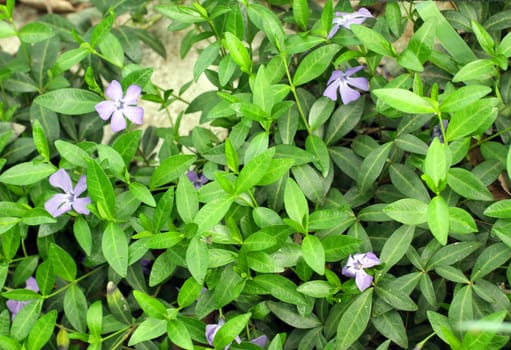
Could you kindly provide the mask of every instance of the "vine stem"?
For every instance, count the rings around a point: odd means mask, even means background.
[[[289,83],[291,91],[295,99],[297,105],[298,111],[307,131],[309,135],[313,133],[305,115],[298,96],[296,92],[296,88],[293,83],[292,80],[291,75],[289,71],[288,64],[287,60],[285,56],[285,53],[281,52],[280,57],[282,58]]]

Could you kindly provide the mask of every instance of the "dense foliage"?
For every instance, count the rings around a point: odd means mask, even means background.
[[[180,4],[173,1],[90,0],[91,7],[73,21],[52,13],[19,28],[13,23],[14,0],[0,6],[0,37],[17,36],[22,44],[16,56],[0,52],[0,287],[0,349],[190,349],[210,346],[219,349],[442,349],[501,349],[509,342],[511,231],[511,151],[511,75],[507,70],[511,51],[511,9],[508,2],[456,2],[452,8],[441,12],[435,3],[361,1],[355,8],[347,1],[270,0],[210,0]],[[170,31],[187,30],[180,50],[184,60],[191,49],[201,51],[193,66],[194,80],[204,74],[216,88],[197,96],[167,129],[145,125],[140,99],[160,105],[162,114],[194,81],[177,91],[163,90],[151,82],[153,68],[140,66],[142,43],[164,56],[166,48],[147,30],[156,15],[171,19]],[[188,113],[200,113],[200,124],[188,136],[179,133]],[[208,125],[225,128],[226,138],[216,137]],[[115,135],[102,143],[105,124]]]

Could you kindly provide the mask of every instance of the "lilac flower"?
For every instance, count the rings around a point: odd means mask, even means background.
[[[193,171],[188,171],[187,174],[186,174],[188,178],[192,183],[196,189],[200,188],[201,187],[208,182],[208,179],[202,174],[199,175],[197,172]]]
[[[127,90],[125,95],[123,96],[122,88],[119,82],[114,79],[109,85],[105,91],[105,95],[110,99],[99,103],[95,107],[101,119],[108,120],[111,116],[111,127],[113,132],[117,132],[126,128],[126,123],[124,116],[134,123],[139,125],[142,124],[144,113],[143,108],[136,106],[136,105],[141,94],[141,88],[136,85],[130,85]]]
[[[377,265],[381,263],[377,256],[371,252],[362,253],[351,255],[349,257],[346,266],[342,270],[342,274],[348,277],[353,278],[354,276],[357,287],[361,291],[363,291],[369,287],[372,283],[373,277],[365,272],[363,268],[369,268]]]
[[[349,30],[352,24],[361,24],[368,18],[373,17],[371,13],[365,8],[361,8],[357,11],[352,13],[340,12],[336,12],[335,16],[332,22],[334,25],[326,38],[330,39],[335,35],[339,28],[341,26]]]
[[[360,97],[360,92],[352,88],[354,87],[364,91],[369,91],[368,80],[363,77],[352,77],[350,76],[364,68],[361,66],[356,66],[358,67],[349,68],[344,72],[340,70],[334,70],[326,85],[328,85],[323,94],[335,102],[337,99],[337,90],[339,90],[342,102],[345,104],[355,101]]]
[[[444,143],[444,140],[442,130],[440,124],[436,124],[433,126],[431,138],[433,139],[436,137],[438,137],[441,143]],[[443,119],[442,121],[444,132],[447,130],[448,122],[448,120]]]
[[[23,307],[29,303],[31,302],[29,301],[22,301],[12,300],[10,299],[6,301],[6,305],[9,310],[11,313],[11,319],[13,320]],[[26,281],[26,289],[31,290],[35,292],[39,292],[39,288],[36,279],[33,277],[29,277]]]
[[[83,214],[89,214],[89,211],[86,206],[92,201],[88,196],[79,198],[80,195],[87,189],[86,182],[86,175],[81,176],[74,188],[73,188],[70,176],[64,169],[60,169],[49,177],[49,181],[52,186],[62,189],[65,193],[56,194],[45,203],[45,208],[52,216],[57,217],[73,209],[77,212]]]
[[[224,319],[220,319],[217,324],[210,324],[206,325],[206,330],[205,335],[209,345],[213,346],[214,339],[218,331],[223,325],[225,323]],[[268,339],[266,335],[262,335],[258,337],[250,340],[250,342],[263,348],[267,345]],[[234,340],[235,340],[237,344],[241,343],[241,339],[238,335]],[[225,350],[229,349],[230,344],[225,347]]]

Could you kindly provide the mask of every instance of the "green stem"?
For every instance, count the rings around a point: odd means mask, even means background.
[[[67,284],[63,287],[48,295],[44,296],[43,295],[43,299],[48,299],[53,297],[59,294],[67,289],[72,285],[77,283],[82,280],[86,278],[100,270],[104,268],[104,266],[101,266],[81,276],[70,283]]]
[[[298,111],[307,131],[309,135],[312,134],[312,131],[306,117],[302,107],[294,85],[292,81],[291,75],[289,71],[288,64],[287,60],[285,56],[285,53],[281,52],[280,55],[283,61],[287,77],[289,82],[290,88],[295,100],[297,105]]]
[[[476,143],[471,146],[470,149],[471,150],[478,147],[482,144],[491,140],[507,132],[509,132],[511,131],[511,127],[509,127],[496,133],[484,139],[480,140]]]

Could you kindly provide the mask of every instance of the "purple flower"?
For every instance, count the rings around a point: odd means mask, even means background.
[[[337,99],[337,90],[339,90],[343,104],[347,104],[358,99],[360,96],[360,92],[352,88],[354,87],[364,91],[369,91],[368,80],[363,77],[352,77],[350,76],[364,68],[361,66],[356,66],[358,67],[349,68],[344,72],[340,70],[334,70],[326,85],[328,85],[323,94],[335,102]]]
[[[196,189],[200,188],[201,187],[208,182],[208,179],[202,174],[199,175],[197,172],[193,171],[188,171],[187,174],[186,174],[188,178],[192,183]]]
[[[11,313],[11,319],[14,320],[14,319],[24,306],[28,304],[31,301],[22,301],[12,300],[10,299],[6,301],[6,305],[9,310]],[[36,279],[33,277],[29,277],[26,281],[26,289],[31,290],[35,292],[39,292],[39,288]]]
[[[332,22],[334,25],[326,38],[330,39],[335,35],[339,28],[341,26],[349,30],[352,24],[361,24],[368,18],[373,17],[371,13],[365,8],[361,8],[357,11],[352,13],[340,12],[336,12],[335,16]]]
[[[52,216],[57,217],[73,209],[78,213],[89,215],[89,211],[86,206],[91,203],[91,199],[88,197],[78,197],[87,189],[86,182],[86,175],[81,176],[74,188],[73,188],[70,176],[64,169],[60,169],[50,176],[49,179],[50,184],[54,187],[62,189],[65,193],[56,194],[45,203],[45,208]]]
[[[222,327],[225,322],[222,317],[218,322],[218,324],[210,324],[206,325],[205,335],[209,345],[213,347],[213,342],[218,330]],[[267,345],[268,339],[266,335],[262,335],[258,337],[250,340],[250,342],[263,348]],[[241,339],[238,335],[234,340],[238,343],[241,343]],[[225,350],[229,349],[230,344],[225,347]]]
[[[351,255],[349,257],[346,266],[344,266],[342,270],[342,274],[346,276],[351,278],[355,278],[356,285],[361,292],[370,287],[373,277],[365,272],[363,268],[369,268],[380,264],[380,260],[378,258],[375,254],[371,252],[362,253]]]
[[[441,124],[436,124],[433,126],[431,138],[433,139],[436,137],[438,137],[441,143],[444,143],[444,140],[441,126],[439,125]],[[448,122],[449,121],[444,119],[442,121],[444,133],[447,130]]]
[[[105,95],[111,100],[106,100],[98,103],[95,107],[101,119],[108,120],[111,116],[111,127],[113,132],[117,132],[126,128],[126,122],[124,118],[125,117],[135,124],[142,124],[144,113],[143,108],[136,106],[136,105],[141,94],[141,88],[136,85],[130,85],[127,90],[125,96],[123,96],[122,88],[119,82],[114,79],[109,85],[105,91]]]

